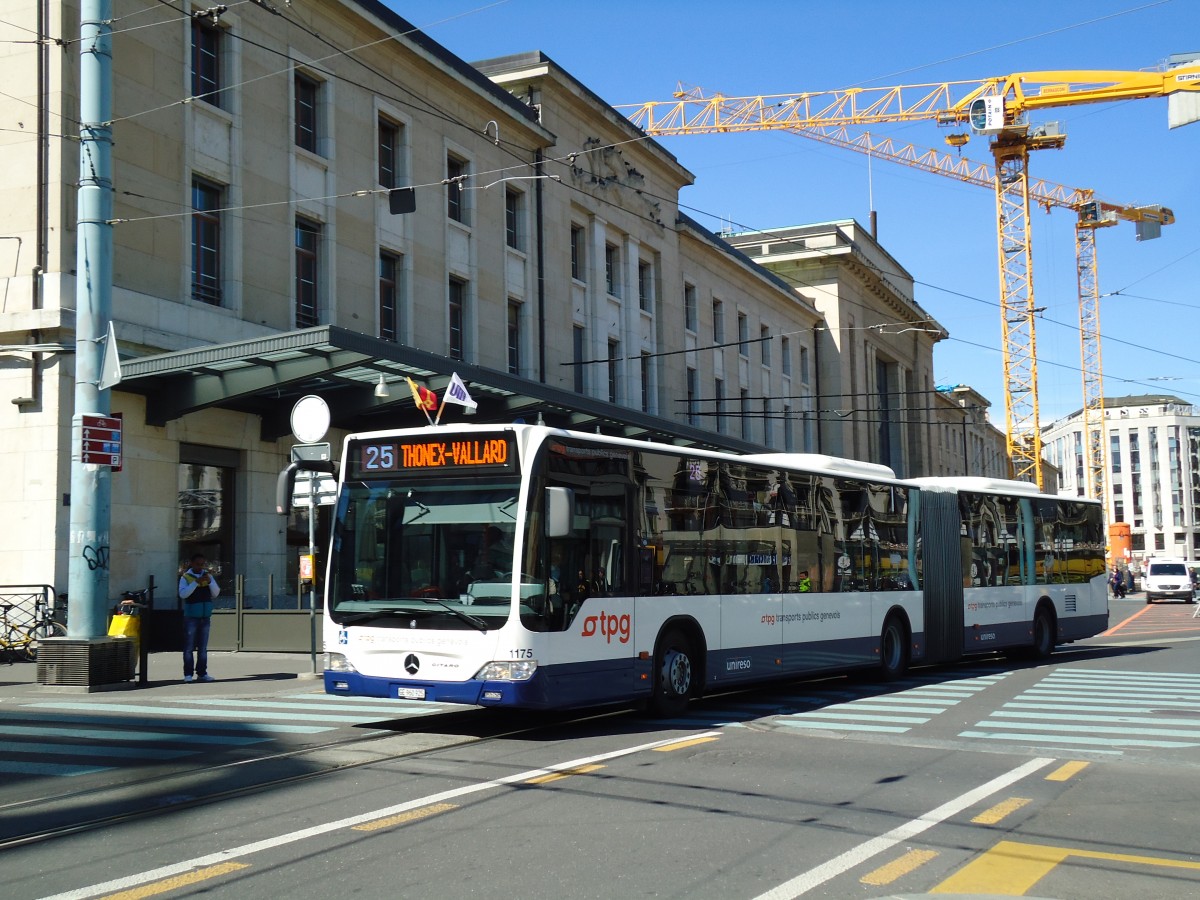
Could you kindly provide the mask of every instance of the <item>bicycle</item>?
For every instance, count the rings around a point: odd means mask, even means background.
[[[9,612],[14,608],[13,604],[0,604],[0,652],[9,657],[8,661],[11,666],[13,656],[29,661],[36,661],[38,648],[41,641],[53,637],[66,637],[66,627],[55,619],[49,605],[39,599],[35,603],[34,615],[30,621],[23,623],[16,623],[9,620]]]

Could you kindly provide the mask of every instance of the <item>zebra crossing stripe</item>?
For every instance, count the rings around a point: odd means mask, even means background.
[[[65,735],[71,738],[102,741],[183,743],[240,746],[264,742],[272,739],[265,736],[203,734],[168,731],[131,731],[127,729],[72,728],[66,729],[35,726],[14,726],[5,725],[4,732],[7,736],[26,735],[37,737],[52,737]]]
[[[908,732],[915,726],[926,724],[934,717],[1000,682],[1009,673],[988,673],[945,683],[932,682],[927,679],[907,679],[898,685],[903,689],[890,693],[873,695],[858,691],[824,691],[802,698],[805,703],[816,708],[777,718],[779,724],[795,728],[899,734]],[[846,702],[829,704],[830,699],[846,697]]]
[[[1188,713],[1200,713],[1200,677],[1189,674],[1077,669],[1056,671],[1009,702],[959,737],[995,740],[1046,742],[1083,747],[1182,749],[1200,746],[1200,717]],[[1120,749],[1105,752],[1122,753]]]
[[[294,720],[300,717],[307,721],[337,724],[342,723],[358,724],[363,722],[362,715],[338,714],[306,714],[298,717],[294,712],[247,709],[216,710],[200,706],[184,706],[165,708],[157,706],[126,704],[57,701],[59,702],[42,702],[28,705],[41,709],[82,710],[100,710],[112,712],[125,712],[164,716],[191,716],[251,720],[257,722],[275,720]]]
[[[198,732],[227,732],[238,735],[257,734],[264,732],[303,734],[316,734],[331,730],[332,726],[310,725],[293,725],[273,722],[249,723],[212,718],[199,720],[172,720],[161,715],[155,717],[97,716],[63,713],[59,714],[31,716],[0,716],[0,722],[21,721],[44,723],[96,725],[111,725],[126,730],[138,728],[155,729],[170,725],[176,728],[179,735],[186,739],[191,739],[191,730]],[[270,738],[255,738],[259,740]]]
[[[846,731],[902,734],[909,731],[910,727],[904,726],[864,725],[834,720],[828,721],[788,718],[780,721],[781,725],[791,728],[827,731]]]
[[[1038,733],[1002,732],[967,731],[960,733],[960,737],[969,738],[996,739],[1042,744],[1051,743],[1086,747],[1093,752],[1109,752],[1119,755],[1123,752],[1119,750],[1106,751],[1093,748],[1102,747],[1138,747],[1168,749],[1174,749],[1198,746],[1199,745],[1168,741],[1160,741],[1140,739],[1105,739],[1080,736],[1055,735]]]
[[[378,714],[378,718],[395,718],[403,716],[421,715],[443,711],[439,707],[430,705],[420,706],[395,706],[378,705],[374,706],[358,706],[352,712],[365,714],[352,717],[361,721],[367,713]],[[334,702],[321,703],[315,702],[287,702],[254,700],[255,710],[269,709],[290,710],[323,710],[339,712],[345,715],[347,711],[344,705]],[[180,699],[170,698],[163,701],[169,703],[193,703],[199,706],[210,707],[246,707],[246,701],[226,698]]]
[[[992,716],[999,718],[1017,718],[1029,720],[1071,721],[1085,723],[1104,723],[1146,725],[1163,725],[1190,726],[1197,729],[1196,734],[1200,738],[1200,719],[1170,718],[1151,716],[1111,715],[1079,715],[1050,712],[1009,711],[1007,704],[1003,709],[993,712]]]
[[[364,725],[374,721],[442,712],[442,705],[389,702],[378,698],[334,698],[322,693],[306,692],[289,701],[200,697],[161,698],[153,703],[137,703],[54,700],[25,703],[0,713],[0,735],[11,740],[0,740],[0,773],[12,776],[72,776],[110,771],[116,767],[89,762],[102,757],[120,764],[141,760],[168,760],[192,756],[211,746],[239,747],[262,743],[286,734],[305,735],[319,734],[345,724]],[[89,763],[69,763],[67,757],[86,757]],[[61,760],[22,758],[36,754]]]
[[[923,724],[929,721],[929,717],[899,716],[886,716],[854,712],[843,706],[811,711],[803,714],[805,719],[830,719],[847,720],[857,722],[872,722],[914,725]]]

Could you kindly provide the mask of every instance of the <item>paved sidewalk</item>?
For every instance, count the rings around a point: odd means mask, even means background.
[[[134,692],[170,697],[197,694],[232,697],[280,693],[296,690],[298,686],[318,691],[324,689],[320,672],[314,675],[311,654],[286,653],[209,651],[209,672],[216,680],[211,683],[183,683],[182,654],[178,652],[151,653],[147,665],[147,685],[141,687],[136,675],[132,681],[100,690],[69,686],[37,685],[37,664],[29,662],[0,663],[0,703],[40,696],[69,693],[79,697],[111,698],[114,691],[123,693]],[[323,664],[322,654],[315,659],[318,671]]]

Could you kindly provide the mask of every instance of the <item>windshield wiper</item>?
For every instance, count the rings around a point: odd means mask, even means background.
[[[484,621],[476,617],[454,608],[437,598],[408,598],[426,604],[435,604],[476,628],[478,630],[486,634],[488,631],[488,626]]]
[[[418,612],[411,609],[393,608],[349,614],[338,623],[344,625],[360,624],[371,620],[412,615]],[[435,598],[417,598],[405,598],[403,602],[415,602],[423,604],[433,603],[484,633],[488,632],[488,625],[482,620],[447,605],[442,601]]]
[[[343,625],[356,624],[374,619],[383,618],[404,614],[407,611],[396,609],[382,609],[348,615],[337,624]]]

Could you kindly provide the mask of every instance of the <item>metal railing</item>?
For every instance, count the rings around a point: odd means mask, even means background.
[[[13,625],[23,625],[31,623],[36,619],[39,608],[43,606],[50,609],[53,618],[65,624],[65,608],[58,605],[58,596],[53,586],[46,584],[35,585],[0,585],[0,602],[13,605],[8,616]]]

